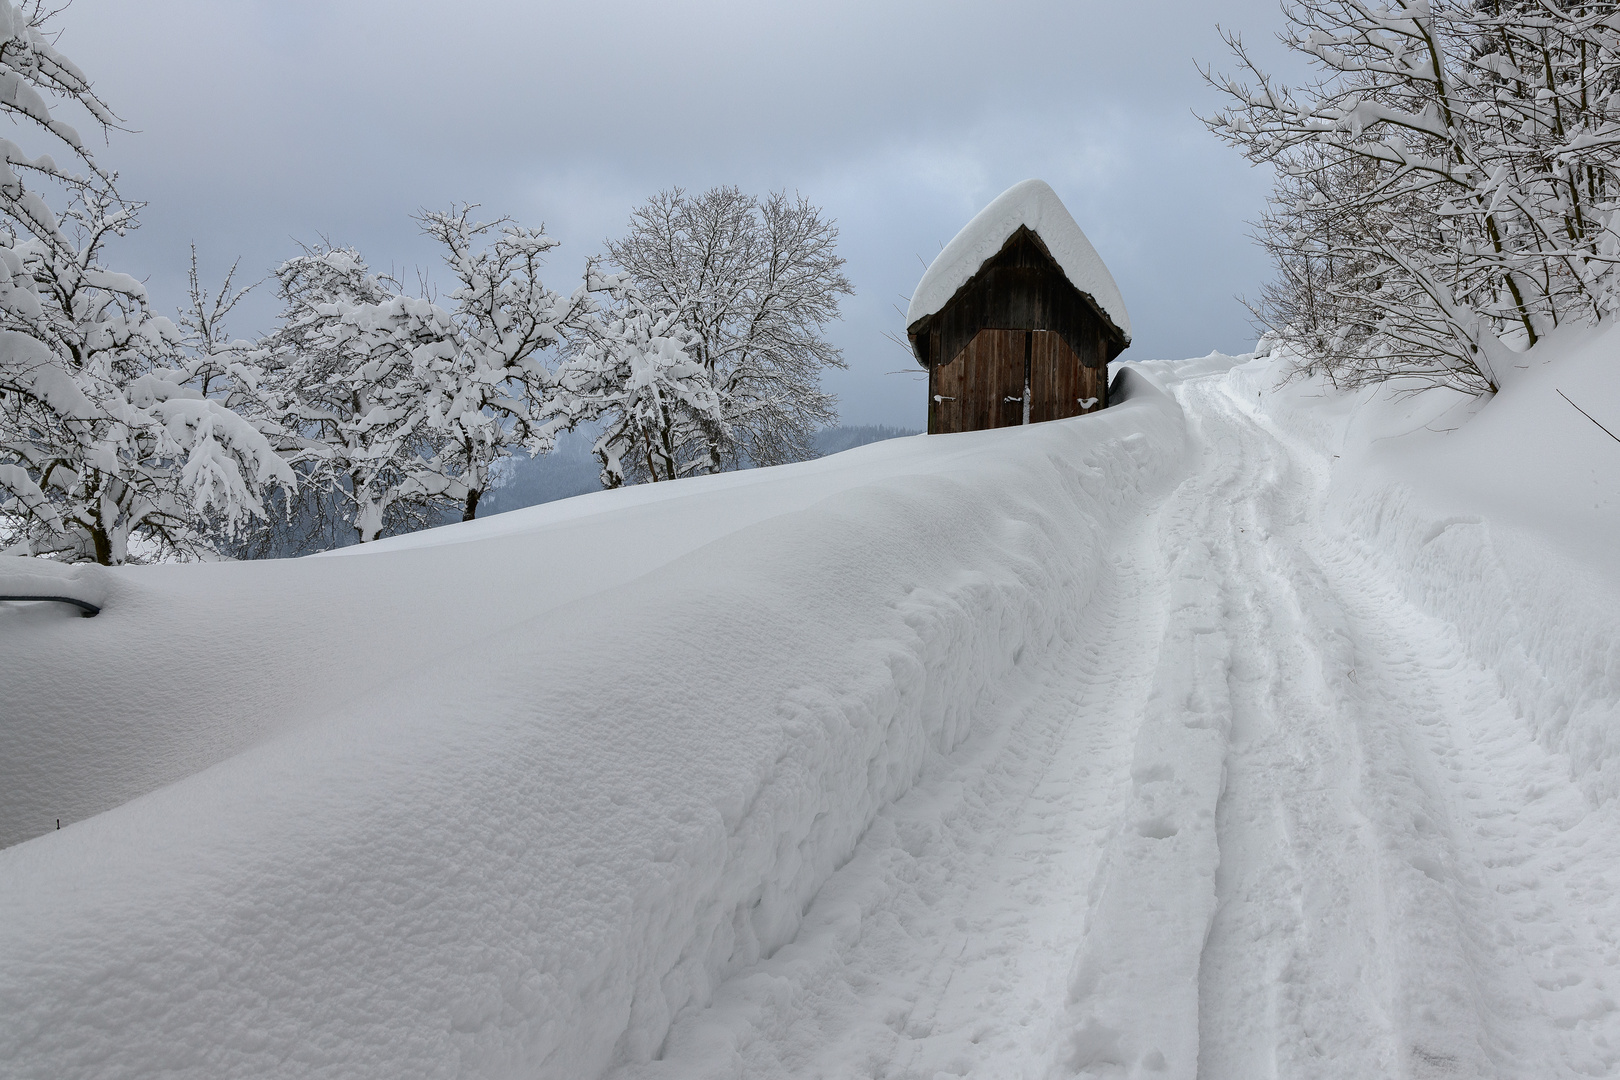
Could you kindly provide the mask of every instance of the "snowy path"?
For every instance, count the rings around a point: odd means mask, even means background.
[[[1546,1078],[1620,1075],[1620,631],[1608,577],[1559,562],[1542,529],[1511,533],[1352,455],[1409,420],[1295,388],[1268,394],[1276,368],[1214,357],[1130,368],[1120,404],[1083,421],[878,444],[811,463],[595,495],[401,539],[349,558],[108,570],[109,609],[95,620],[20,608],[0,634],[0,850],[0,1073],[8,1077],[527,1076],[633,1079],[726,1077]],[[1514,427],[1511,394],[1470,423]]]
[[[1495,675],[1470,662],[1451,630],[1408,605],[1369,552],[1320,524],[1327,464],[1237,403],[1217,375],[1178,385],[1200,453],[1190,476],[1150,517],[1118,538],[1078,633],[1043,656],[1027,656],[960,749],[932,762],[911,792],[879,816],[851,859],[812,901],[795,941],[722,985],[712,1006],[679,1018],[658,1061],[619,1072],[618,1077],[809,1076],[1386,1077],[1596,1077],[1620,1073],[1620,817],[1611,805],[1593,808],[1569,779],[1568,764],[1532,741]]]

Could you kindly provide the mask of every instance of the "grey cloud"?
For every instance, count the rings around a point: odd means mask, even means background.
[[[1221,59],[1216,18],[1261,38],[1276,21],[1273,3],[984,3],[432,4],[415,2],[263,3],[79,0],[64,14],[61,43],[138,133],[116,134],[100,154],[149,209],[116,256],[119,268],[147,275],[160,307],[178,304],[190,240],[216,275],[236,256],[255,277],[319,234],[359,246],[376,266],[409,269],[430,259],[407,215],[463,198],[547,227],[565,243],[553,265],[560,287],[644,196],[670,185],[800,189],[837,217],[857,293],[835,333],[851,369],[828,377],[850,422],[920,423],[922,400],[901,351],[887,339],[926,260],[983,204],[1014,181],[1038,175],[1054,185],[1115,272],[1138,330],[1130,357],[1244,349],[1252,336],[1234,293],[1255,290],[1267,270],[1243,234],[1269,183],[1208,137],[1190,110],[1215,105],[1193,68],[1194,58]],[[237,333],[265,328],[275,313],[267,292],[248,305]]]

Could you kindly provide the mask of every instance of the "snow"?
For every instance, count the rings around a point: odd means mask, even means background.
[[[67,565],[51,561],[12,555],[0,555],[0,595],[11,597],[69,597],[98,607],[106,602],[109,575],[105,568],[91,564]]]
[[[1026,226],[1039,236],[1070,282],[1081,292],[1090,296],[1130,342],[1130,319],[1114,279],[1077,223],[1049,185],[1035,178],[1013,185],[978,213],[933,260],[915,289],[906,316],[907,327],[941,310],[962,286],[966,284],[1020,226]]]
[[[1620,567],[1615,540],[1620,533],[1620,444],[1575,409],[1577,404],[1613,430],[1620,430],[1620,390],[1611,374],[1620,340],[1614,328],[1569,327],[1552,335],[1503,380],[1504,392],[1484,402],[1440,390],[1404,394],[1400,385],[1322,400],[1323,388],[1306,383],[1272,393],[1263,363],[1244,372],[1244,398],[1264,399],[1274,422],[1337,457],[1330,518],[1385,553],[1390,576],[1425,609],[1455,626],[1474,656],[1502,679],[1532,733],[1550,750],[1567,756],[1567,768],[1594,801],[1620,795]]]
[[[1033,427],[889,440],[809,463],[600,493],[299,561],[121,568],[98,573],[107,609],[90,621],[40,605],[1,607],[0,731],[0,1061],[7,1076],[439,1075],[652,1078],[740,1077],[1575,1077],[1620,1072],[1620,817],[1610,733],[1620,729],[1620,572],[1613,551],[1620,450],[1555,394],[1561,390],[1601,419],[1619,406],[1602,370],[1616,343],[1598,332],[1552,337],[1493,401],[1282,382],[1284,357],[1223,357],[1126,365],[1126,400],[1102,413]]]
[[[339,558],[117,569],[101,617],[70,623],[30,608],[2,612],[9,718],[0,752],[5,839],[36,838],[0,852],[0,1059],[15,1076],[515,1073],[584,1077],[653,1055],[676,1012],[707,999],[723,977],[791,941],[805,907],[884,806],[969,733],[978,704],[1021,659],[1064,637],[1088,596],[1099,544],[1117,521],[1136,518],[1179,461],[1179,411],[1149,390],[1088,424],[1048,424],[1034,440],[992,431],[949,440],[897,439],[803,465],[581,497]]]

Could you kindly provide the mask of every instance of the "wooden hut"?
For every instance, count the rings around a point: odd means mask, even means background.
[[[907,333],[918,362],[928,371],[928,433],[946,433],[1025,424],[1074,416],[1107,407],[1107,364],[1130,344],[1129,318],[1112,276],[1051,188],[1041,180],[1028,180],[1010,188],[977,215],[930,264],[914,293],[907,316]]]

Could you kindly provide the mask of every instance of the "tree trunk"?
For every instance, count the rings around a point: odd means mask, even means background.
[[[471,521],[475,519],[478,504],[481,494],[480,489],[469,489],[467,497],[462,520],[464,521]]]
[[[97,563],[104,566],[113,566],[111,541],[105,529],[99,526],[94,526],[89,529],[93,541]]]

